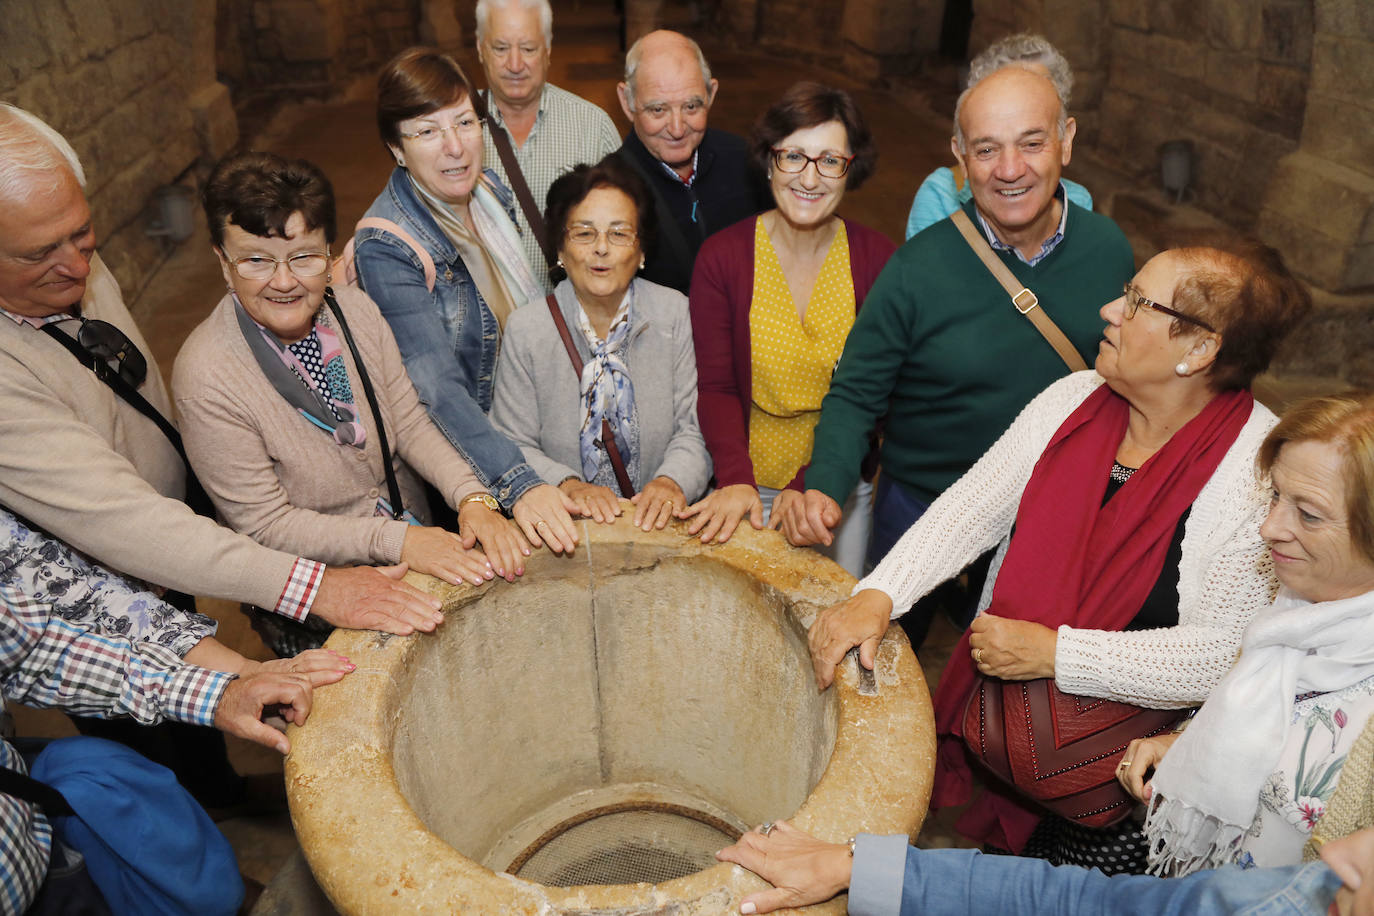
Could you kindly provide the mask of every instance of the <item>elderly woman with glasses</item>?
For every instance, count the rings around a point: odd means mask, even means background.
[[[580,165],[554,182],[548,194],[546,229],[567,276],[546,300],[527,305],[511,317],[497,368],[492,416],[497,426],[522,448],[526,458],[543,479],[555,480],[581,513],[608,524],[622,513],[621,497],[634,504],[634,524],[646,530],[662,527],[704,489],[712,467],[697,424],[697,374],[686,301],[679,292],[636,277],[653,237],[653,201],[643,182],[633,170],[612,155],[594,166]]]
[[[786,505],[800,496],[822,402],[857,311],[895,247],[885,236],[837,215],[846,190],[859,187],[874,170],[877,151],[858,107],[845,91],[805,81],[794,86],[758,120],[751,138],[751,152],[768,177],[776,208],[737,223],[706,240],[697,259],[689,296],[697,354],[702,431],[715,464],[716,489],[684,514],[695,519],[688,530],[706,540],[726,541],[745,518],[758,529],[771,514],[775,528],[787,516]],[[868,539],[870,486],[863,484],[855,491],[830,551],[854,575],[860,574]]]
[[[821,613],[808,635],[819,685],[827,687],[841,658],[853,645],[870,668],[889,619],[1000,540],[982,607],[944,671],[935,698],[939,753],[932,807],[968,802],[971,776],[963,740],[963,713],[980,675],[1009,682],[1048,678],[1064,693],[1165,710],[1195,706],[1205,699],[1234,661],[1244,626],[1271,599],[1276,583],[1259,531],[1269,495],[1254,471],[1256,452],[1276,418],[1250,395],[1251,380],[1267,366],[1279,342],[1310,308],[1310,299],[1273,250],[1253,242],[1219,242],[1165,251],[1149,261],[1101,313],[1106,324],[1095,366],[1054,383],[1032,401],[989,451],[914,524],[850,599]],[[1110,873],[1144,868],[1144,844],[1136,826],[1091,829],[1043,812],[1011,791],[987,791],[962,815],[957,828],[978,841],[1060,862],[1095,865]]]
[[[559,551],[572,550],[578,538],[570,514],[573,504],[534,471],[514,444],[494,430],[487,416],[492,404],[495,365],[507,320],[517,307],[544,294],[524,256],[514,217],[512,194],[483,163],[483,126],[474,109],[474,87],[452,57],[430,48],[410,48],[394,57],[378,75],[377,121],[382,140],[397,163],[387,184],[360,221],[353,242],[358,282],[376,302],[392,330],[420,398],[442,432],[463,456],[503,509],[510,511],[531,544]],[[491,556],[500,573],[523,572],[522,552]]]
[[[174,366],[174,388],[187,455],[226,524],[270,547],[333,564],[402,564],[453,583],[482,583],[494,577],[492,556],[518,554],[524,542],[518,530],[492,505],[491,496],[427,414],[408,376],[393,336],[370,297],[353,287],[332,290],[329,249],[336,230],[332,187],[317,166],[264,153],[242,153],[221,160],[208,179],[203,196],[210,233],[230,293],[189,337]],[[312,617],[300,622],[252,609],[249,615],[274,651],[285,656],[323,643],[331,628]],[[430,515],[418,475],[429,481],[458,513],[459,535],[424,524]]]

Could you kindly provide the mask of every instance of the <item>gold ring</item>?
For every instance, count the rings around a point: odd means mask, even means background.
[[[982,665],[982,658],[983,650],[980,648],[975,648],[972,653],[975,664],[978,665]]]
[[[535,526],[536,528],[542,525],[548,525],[548,521],[542,519],[537,522]]]
[[[675,508],[675,502],[672,500],[665,500],[666,504],[670,509],[670,510]]]
[[[1118,769],[1126,769],[1131,765],[1132,761],[1128,759],[1123,759],[1119,765]]]

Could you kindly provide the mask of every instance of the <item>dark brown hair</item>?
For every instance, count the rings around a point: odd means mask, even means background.
[[[755,122],[750,135],[750,152],[758,166],[767,173],[772,161],[772,149],[787,136],[799,130],[835,120],[843,124],[853,159],[846,176],[846,189],[857,189],[873,172],[877,159],[877,150],[871,134],[855,102],[845,90],[809,81],[802,81],[795,84]]]
[[[301,213],[308,230],[323,229],[328,243],[332,245],[336,235],[336,209],[332,186],[320,168],[304,159],[288,160],[273,153],[244,151],[229,154],[214,166],[202,192],[202,200],[212,241],[216,247],[222,247],[225,225],[232,224],[251,234],[263,237],[286,237],[286,222],[295,213]]]
[[[1222,342],[1208,375],[1210,386],[1217,391],[1249,387],[1255,376],[1267,369],[1281,342],[1311,310],[1311,298],[1304,285],[1291,274],[1277,250],[1251,238],[1214,236],[1171,251],[1185,262],[1185,274],[1173,291],[1171,307],[1207,322],[1222,336]],[[1171,328],[1171,336],[1197,327],[1176,318]]]
[[[653,199],[642,178],[616,154],[612,153],[594,165],[580,164],[555,180],[548,192],[545,219],[546,238],[554,251],[561,250],[569,214],[593,190],[600,187],[609,187],[622,191],[633,201],[637,215],[637,231],[641,249],[649,256],[656,236],[656,228]]]
[[[473,96],[475,89],[459,64],[449,55],[431,47],[412,47],[401,52],[389,61],[379,73],[377,119],[380,136],[385,144],[399,146],[401,141],[399,125],[402,121],[428,114]]]
[[[1256,461],[1261,472],[1269,475],[1283,445],[1308,441],[1334,443],[1343,453],[1343,480],[1346,492],[1347,523],[1352,545],[1368,559],[1374,560],[1374,392],[1352,391],[1343,394],[1309,399],[1289,407],[1261,445]]]

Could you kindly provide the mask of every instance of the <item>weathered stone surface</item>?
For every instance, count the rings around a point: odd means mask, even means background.
[[[237,141],[239,133],[236,116],[228,89],[221,83],[215,82],[203,88],[189,98],[189,108],[202,157],[207,161],[215,161],[227,153]]]
[[[1150,0],[1109,0],[1108,11],[1111,23],[1115,25],[1124,26],[1140,31],[1148,30],[1150,26]]]
[[[1374,107],[1374,40],[1321,35],[1315,39],[1312,61],[1311,78],[1312,90],[1331,97],[1344,99],[1352,104],[1368,108]]]
[[[1210,2],[1205,4],[1207,17],[1207,38],[1210,46],[1233,50],[1253,50],[1259,46],[1261,27],[1260,5],[1255,2]]]
[[[1350,243],[1374,244],[1374,177],[1304,152],[1298,152],[1283,159],[1266,188],[1264,199],[1265,208],[1296,223]]]
[[[1374,5],[1365,0],[1315,0],[1316,31],[1325,34],[1353,37],[1361,37],[1367,40],[1374,40]]]
[[[1208,87],[1218,92],[1249,102],[1257,101],[1259,62],[1252,52],[1212,50],[1206,52],[1204,81]]]
[[[1262,9],[1261,57],[1266,61],[1305,68],[1310,62],[1312,50],[1313,26],[1312,5],[1311,0],[1269,0]]]
[[[1307,71],[1298,68],[1264,63],[1259,66],[1257,89],[1259,107],[1255,121],[1257,126],[1287,138],[1296,139],[1300,137],[1305,114],[1308,88]]]
[[[742,530],[725,546],[705,547],[679,530],[639,533],[625,516],[611,526],[582,525],[583,540],[573,558],[536,553],[519,583],[455,589],[412,575],[444,599],[448,618],[435,636],[398,638],[341,630],[330,641],[359,667],[343,682],[317,691],[309,724],[292,732],[286,775],[296,831],[318,882],[342,913],[397,912],[544,914],[674,913],[680,916],[713,916],[738,910],[740,897],[764,885],[743,870],[722,864],[660,885],[549,887],[497,873],[543,826],[586,804],[687,799],[740,828],[784,815],[822,839],[843,839],[859,831],[915,834],[928,802],[934,751],[928,689],[899,627],[890,628],[875,665],[876,695],[861,695],[854,664],[842,663],[835,690],[815,693],[804,633],[817,611],[846,596],[854,580],[813,552],[788,548],[776,533]],[[808,911],[842,914],[842,898]]]
[[[1162,34],[1191,41],[1195,41],[1206,32],[1208,21],[1208,7],[1212,4],[1200,3],[1195,0],[1155,0],[1150,6],[1150,26],[1152,30]]]
[[[1263,209],[1257,224],[1257,232],[1262,239],[1280,250],[1294,273],[1316,286],[1329,290],[1339,291],[1354,287],[1348,282],[1351,275],[1363,272],[1358,266],[1352,271],[1350,261],[1352,250],[1348,239],[1337,239],[1323,232],[1306,227],[1272,210]]]
[[[1344,164],[1363,172],[1374,175],[1374,110],[1356,107],[1337,99],[1311,92],[1308,97],[1302,139],[1303,146],[1315,155]]]

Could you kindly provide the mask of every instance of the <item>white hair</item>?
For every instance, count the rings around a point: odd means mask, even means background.
[[[513,5],[526,10],[535,10],[538,14],[541,28],[547,49],[551,49],[552,35],[552,11],[549,0],[478,0],[475,11],[476,32],[475,39],[479,45],[483,42],[486,32],[491,11],[497,8],[503,9]]]
[[[642,43],[652,32],[638,38],[627,51],[624,79],[629,107],[635,110],[635,78],[642,56]],[[696,41],[685,35],[674,33],[684,40],[692,50],[702,74],[703,84],[709,93],[712,76],[709,66],[699,45]]]
[[[993,73],[1010,66],[1040,72],[1034,68],[1042,67],[1055,90],[1060,104],[1056,123],[1060,140],[1064,138],[1067,124],[1067,111],[1074,82],[1072,70],[1063,54],[1043,36],[1030,33],[1017,33],[998,40],[976,56],[971,62],[966,87],[958,97],[954,114],[954,135],[961,154],[966,148],[960,118],[965,100],[976,86]]]
[[[84,171],[77,155],[65,138],[38,117],[8,102],[0,102],[0,198],[14,198],[22,193],[37,190],[55,191],[61,182],[61,169],[69,169],[84,190],[86,182]]]

